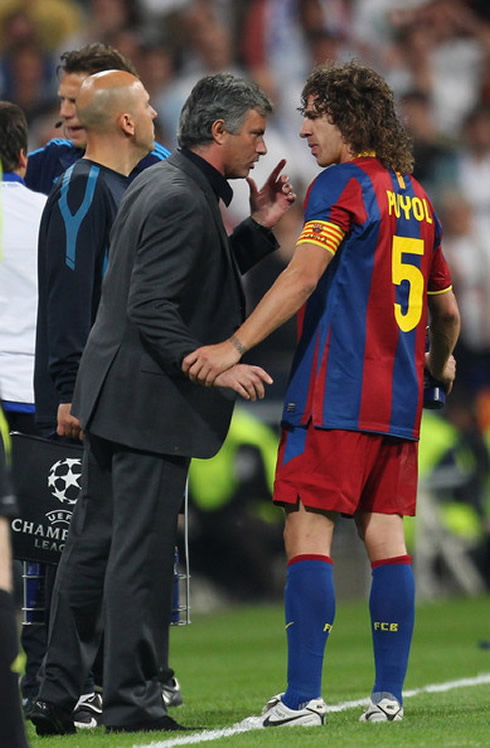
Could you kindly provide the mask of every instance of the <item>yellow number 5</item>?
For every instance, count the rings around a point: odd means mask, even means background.
[[[424,282],[424,277],[421,271],[417,266],[403,261],[403,254],[424,255],[424,243],[422,239],[395,236],[393,237],[392,254],[392,280],[395,285],[400,285],[405,279],[409,284],[408,306],[404,314],[401,305],[397,303],[394,304],[395,316],[396,321],[402,331],[407,332],[415,328],[421,319],[423,306]]]

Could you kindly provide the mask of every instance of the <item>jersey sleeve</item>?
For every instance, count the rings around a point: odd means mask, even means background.
[[[362,198],[362,190],[360,184],[351,171],[339,165],[328,168],[318,176],[312,184],[308,192],[305,203],[305,222],[297,244],[312,243],[322,247],[334,255],[346,235],[350,231],[352,224],[362,224],[367,218]]]
[[[46,179],[46,170],[49,170],[49,159],[47,155],[47,147],[44,147],[29,154],[27,168],[24,180],[27,187],[37,192],[41,192],[47,195],[46,186],[49,180],[49,175]]]
[[[435,227],[435,242],[427,292],[430,295],[435,295],[446,292],[452,289],[452,284],[450,271],[446,260],[443,254],[441,243],[442,237],[442,228],[439,220],[434,213]]]
[[[79,158],[82,153],[79,149],[75,149],[68,140],[57,138],[50,141],[43,147],[29,153],[26,174],[24,179],[26,186],[34,191],[48,195],[52,188],[56,178],[76,160]]]

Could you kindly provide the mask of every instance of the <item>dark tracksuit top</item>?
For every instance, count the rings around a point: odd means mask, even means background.
[[[107,259],[110,231],[121,199],[129,180],[119,173],[86,159],[79,159],[59,178],[48,199],[41,221],[38,246],[38,279],[39,287],[34,382],[36,421],[46,431],[55,431],[58,404],[71,402],[80,359],[99,304],[102,279]]]
[[[87,317],[93,324],[100,294],[100,277],[94,278],[87,261],[73,268],[73,276],[65,272],[66,287],[64,292],[60,281],[57,290],[48,295],[45,287],[48,272],[56,274],[55,267],[62,268],[69,267],[63,259],[66,249],[65,221],[56,202],[60,196],[60,186],[57,179],[82,158],[84,151],[73,146],[70,141],[62,138],[56,138],[49,141],[47,145],[29,154],[25,183],[28,188],[48,195],[55,188],[54,196],[47,204],[39,241],[39,277],[40,287],[38,311],[38,327],[36,348],[35,397],[38,424],[44,428],[55,428],[58,402],[70,402],[73,386],[61,381],[63,376],[59,371],[64,361],[68,367],[66,375],[68,383],[75,380],[79,357],[88,336]],[[87,239],[91,241],[90,230],[97,231],[95,221],[97,216],[97,226],[104,232],[88,251],[92,253],[93,263],[91,267],[96,276],[100,276],[100,253],[108,248],[108,234],[125,187],[145,169],[166,158],[170,152],[163,146],[156,142],[154,149],[137,164],[127,179],[101,167],[101,182],[93,197],[94,202],[80,227],[76,228],[76,220],[69,219],[70,232],[79,232],[76,244],[76,251],[83,252]],[[53,323],[60,321],[61,328],[67,328],[69,322],[63,311],[64,300],[75,303],[71,297],[70,284],[88,284],[84,298],[88,303],[86,309],[78,308],[82,316],[81,320],[74,310],[71,335],[76,348],[72,353],[72,358],[67,359],[68,350],[59,351],[57,345],[54,350],[48,349],[47,324],[48,304]],[[68,204],[77,207],[82,200],[85,189],[83,173],[76,170],[70,176]],[[47,215],[52,212],[58,221],[47,224]],[[53,358],[53,370],[48,377],[49,358]],[[65,346],[71,339],[60,329],[59,337],[65,335]],[[47,249],[47,237],[50,244],[57,247],[56,251]],[[113,203],[109,198],[104,202],[103,194],[113,195]],[[99,188],[102,183],[106,184],[106,193]],[[103,249],[99,246],[99,238],[105,242]],[[56,369],[56,386],[52,378]],[[114,175],[113,179],[108,178],[110,173]],[[79,299],[82,291],[78,288]]]

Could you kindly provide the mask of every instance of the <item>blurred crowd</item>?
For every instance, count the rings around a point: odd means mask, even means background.
[[[450,266],[462,316],[462,335],[457,349],[458,375],[454,404],[444,415],[471,448],[479,480],[470,484],[470,493],[489,536],[490,514],[488,463],[490,435],[490,4],[485,0],[45,0],[2,0],[0,7],[0,98],[17,103],[25,112],[29,122],[31,151],[63,133],[54,126],[58,118],[57,69],[61,52],[95,41],[108,42],[132,59],[157,109],[157,141],[174,148],[178,114],[192,86],[202,74],[229,71],[254,78],[275,102],[275,113],[266,131],[267,154],[252,175],[260,184],[280,158],[287,157],[287,169],[299,198],[277,229],[281,252],[250,274],[247,285],[249,307],[254,305],[290,257],[301,227],[303,197],[318,168],[298,136],[301,120],[298,110],[303,82],[315,63],[357,57],[383,74],[395,92],[397,104],[414,142],[416,177],[428,191],[444,227],[443,247]],[[292,323],[272,335],[254,354],[254,361],[268,368],[276,381],[271,397],[282,398],[296,332]],[[230,228],[248,213],[248,189],[245,183],[238,185],[225,219]]]

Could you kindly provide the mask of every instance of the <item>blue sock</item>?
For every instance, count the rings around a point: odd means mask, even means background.
[[[294,557],[288,565],[285,593],[285,607],[288,650],[288,688],[282,700],[290,709],[298,709],[312,699],[320,696],[324,651],[328,635],[331,629],[335,614],[335,593],[333,579],[332,560],[327,556],[307,554]]]
[[[407,555],[374,562],[372,566],[372,583],[369,604],[371,619],[376,678],[373,692],[390,692],[402,704],[402,690],[406,674],[414,623],[415,591],[414,579],[411,564],[411,556]]]

